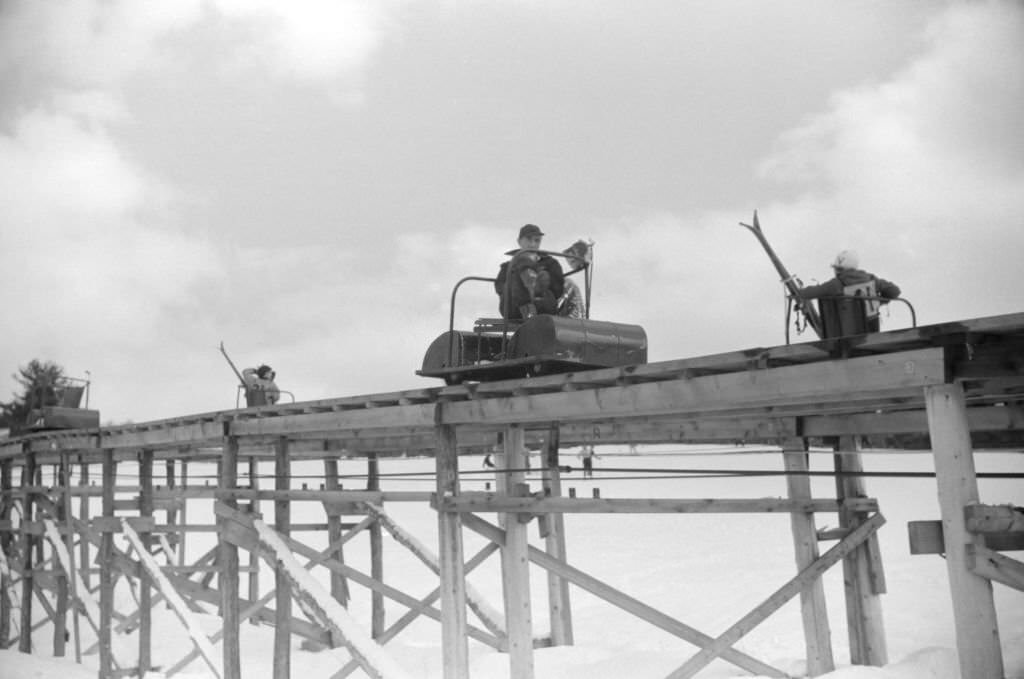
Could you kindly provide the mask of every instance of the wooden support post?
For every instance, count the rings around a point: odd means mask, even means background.
[[[548,598],[551,639],[553,646],[573,645],[574,639],[568,581],[553,571],[548,571]],[[545,462],[543,472],[543,487],[546,497],[561,497],[562,493],[559,463],[559,427],[555,425],[550,428],[545,447]],[[553,513],[546,516],[545,531],[544,536],[547,554],[560,561],[567,561],[564,514]]]
[[[81,566],[81,577],[85,587],[91,587],[90,556],[90,540],[84,538],[79,541],[79,562]],[[84,493],[79,498],[78,519],[88,525],[91,516],[90,505],[90,496]],[[84,457],[79,455],[80,469],[79,487],[84,490],[88,487],[89,479],[90,463]]]
[[[175,565],[182,547],[178,541],[177,536],[172,529],[178,522],[178,504],[184,502],[184,494],[175,497],[174,492],[177,488],[176,467],[176,460],[169,458],[166,462],[166,484],[172,499],[166,510],[166,518],[168,530],[161,544],[172,548],[172,553],[165,554],[167,565]],[[171,604],[168,602],[168,609]]]
[[[46,564],[46,558],[44,552],[45,541],[41,538],[37,538],[33,541],[36,553],[35,560],[36,563],[42,565]],[[40,488],[44,487],[43,478],[43,466],[37,463],[35,467],[35,474],[34,485]],[[39,511],[34,513],[38,515]],[[39,591],[37,587],[37,592]]]
[[[807,656],[807,672],[809,676],[817,676],[835,670],[830,638],[830,630],[823,584],[820,579],[815,579],[800,592],[801,612],[804,630]],[[784,464],[787,472],[788,498],[795,500],[812,499],[810,480],[805,472],[809,471],[808,456],[803,438],[793,438],[784,442],[783,449]],[[818,560],[819,552],[814,517],[813,513],[794,513],[790,514],[797,568],[800,572]]]
[[[462,517],[458,512],[439,512],[439,554],[442,626],[443,679],[469,679],[466,592],[462,532]],[[458,464],[455,426],[442,424],[443,402],[437,404],[437,448],[435,456],[436,474],[436,490],[438,498],[453,497],[459,494]]]
[[[249,551],[248,596],[249,601],[259,600],[259,578],[260,556],[254,551]],[[248,456],[248,475],[250,488],[255,491],[259,489],[258,462],[256,456]],[[250,509],[254,517],[260,514],[260,506],[259,499],[255,497],[251,500]],[[250,624],[258,625],[259,621],[254,618],[250,618]]]
[[[187,512],[188,504],[186,492],[188,488],[188,461],[183,459],[181,462],[181,471],[180,475],[182,491],[182,502],[179,514],[179,518],[182,529],[178,535],[177,553],[178,555],[178,565],[183,566],[187,563],[186,552],[186,540],[187,532],[184,527],[187,523]]]
[[[32,616],[33,588],[34,579],[32,571],[33,565],[32,557],[36,539],[29,531],[21,531],[22,583],[20,626],[19,651],[23,653],[32,653],[31,633],[32,629]],[[22,501],[22,522],[28,522],[33,520],[33,498],[28,489],[34,482],[36,475],[36,457],[31,451],[30,444],[26,442],[23,446],[23,450],[25,458],[21,479],[22,486],[25,491]]]
[[[509,514],[505,519],[506,542],[501,551],[502,560],[503,590],[510,661],[510,676],[520,679],[531,679],[534,675],[533,656],[532,620],[527,523],[520,522],[517,514]],[[517,495],[524,494],[525,476],[522,470],[525,466],[524,431],[519,425],[507,426],[504,435],[504,456],[506,481],[509,492]]]
[[[149,573],[142,569],[139,573],[139,609],[138,668],[140,676],[144,676],[152,667],[152,579]],[[154,491],[153,476],[154,454],[151,449],[142,449],[138,455],[140,492],[139,499],[139,515],[144,518],[152,518],[154,509]],[[141,547],[149,555],[153,537],[149,531],[140,531],[138,536]],[[139,555],[140,562],[144,556]]]
[[[880,596],[886,590],[877,533],[870,537],[843,560],[845,600],[851,665],[883,666],[889,663]],[[864,470],[856,439],[852,436],[843,436],[839,438],[835,460],[837,498],[840,503],[839,520],[840,528],[853,530],[867,519],[867,513],[850,511],[843,506],[843,501],[849,498],[867,498],[862,477],[854,475],[844,475],[844,472],[858,473]]]
[[[292,602],[290,582],[282,566],[278,564],[275,570],[275,616],[273,674],[273,679],[290,679],[290,658]],[[290,489],[291,474],[290,469],[289,443],[287,437],[279,437],[275,445],[275,491],[286,491]],[[290,535],[290,502],[285,493],[281,493],[274,501],[274,525],[277,533],[286,537]],[[258,558],[258,549],[250,552]]]
[[[12,585],[12,574],[7,567],[0,569],[0,649],[7,649],[10,637],[12,604],[9,591]],[[12,507],[13,473],[13,461],[8,458],[0,461],[0,523],[5,525],[11,518]],[[10,558],[12,554],[13,532],[6,530],[0,530],[0,558],[5,564],[10,562]]]
[[[55,657],[62,657],[66,655],[67,628],[67,615],[69,608],[69,582],[68,575],[62,568],[56,568],[54,572],[55,598],[55,609],[53,617],[53,653]],[[59,496],[53,508],[56,520],[62,524],[66,522],[66,501],[68,490],[66,483],[65,463],[63,455],[57,467],[57,477],[55,485],[55,489]]]
[[[65,452],[61,454],[61,485],[64,490],[62,500],[62,511],[66,532],[65,541],[68,563],[68,580],[70,587],[70,595],[72,604],[73,636],[75,655],[75,661],[81,664],[81,640],[78,608],[80,573],[75,561],[74,542],[76,533],[72,507],[70,488],[71,463],[69,454]],[[83,535],[82,542],[86,541]]]
[[[116,572],[114,561],[114,537],[112,532],[105,530],[102,534],[98,557],[100,565],[100,575],[99,579],[100,595],[99,628],[98,633],[99,655],[99,678],[106,679],[113,676],[114,662],[112,643],[112,632],[114,601],[114,588]],[[102,455],[102,518],[110,522],[114,518],[116,473],[116,463],[113,449],[104,449]]]
[[[333,557],[340,563],[344,563],[344,550],[340,543],[343,537],[342,514],[327,508],[327,519],[328,545],[338,545]],[[332,597],[344,607],[348,607],[349,595],[347,580],[343,573],[332,571],[330,577],[330,589]],[[324,458],[325,476],[325,490],[330,491],[340,490],[338,460],[334,458],[328,459]]]
[[[980,500],[962,385],[957,383],[932,386],[924,388],[929,431],[933,454],[945,545],[947,570],[951,591],[961,676],[973,679],[1000,679],[1005,675],[991,581],[971,571],[971,550],[985,547],[984,537],[967,531],[964,512],[967,505]]]
[[[378,582],[383,582],[384,573],[383,562],[383,532],[379,521],[374,521],[369,528],[371,560],[371,577]],[[371,614],[371,637],[375,640],[379,639],[384,632],[386,627],[383,593],[375,589],[371,594],[372,609]],[[376,453],[370,453],[367,460],[368,467],[367,490],[380,490],[379,463]]]
[[[239,559],[238,547],[227,539],[224,534],[226,521],[222,518],[218,520],[219,527],[218,540],[219,544],[218,576],[221,597],[220,602],[223,620],[223,665],[224,679],[241,679],[240,662]],[[231,490],[237,488],[237,471],[239,447],[238,437],[228,434],[229,423],[225,423],[225,433],[222,457],[220,461],[219,487],[223,490]],[[233,509],[237,509],[237,501],[231,498],[223,500],[223,504]]]

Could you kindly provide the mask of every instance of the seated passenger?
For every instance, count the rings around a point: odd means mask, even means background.
[[[862,298],[863,321],[864,327],[862,331],[871,332],[879,332],[879,306],[899,297],[901,290],[897,285],[858,268],[859,262],[856,252],[845,250],[837,255],[832,265],[835,274],[834,278],[822,284],[803,287],[798,291],[801,299],[819,299],[823,301],[830,300],[833,305],[842,298]],[[837,334],[850,334],[852,329],[842,328]]]
[[[539,251],[543,234],[537,226],[528,223],[520,229],[518,241],[520,249],[511,259],[501,265],[495,283],[495,289],[500,298],[499,311],[504,319],[525,319],[537,314],[556,314],[558,309],[558,301],[564,290],[564,278],[560,264],[552,257]]]
[[[280,397],[279,389],[274,381],[276,374],[270,366],[264,364],[256,368],[246,368],[241,372],[246,388],[246,401],[248,407],[276,404]]]

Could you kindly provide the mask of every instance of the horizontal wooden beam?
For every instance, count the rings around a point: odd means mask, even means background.
[[[908,532],[910,551],[912,555],[927,554],[945,554],[946,550],[941,520],[908,521]],[[1013,551],[1024,550],[1024,532],[981,532],[987,549],[1002,551]]]
[[[1024,532],[1024,507],[1018,507],[1010,505],[993,505],[977,504],[965,506],[966,529],[972,532],[992,532],[996,531],[1019,532]]]
[[[445,424],[466,425],[486,423],[491,426],[502,424],[524,424],[610,417],[626,418],[641,415],[652,416],[676,414],[727,413],[756,407],[813,406],[826,402],[843,403],[851,399],[868,396],[874,399],[897,395],[920,398],[922,387],[945,383],[945,356],[942,348],[930,348],[841,361],[825,362],[623,386],[599,388],[587,391],[548,393],[443,403],[440,418]]]
[[[743,499],[589,499],[542,497],[510,497],[490,493],[464,492],[459,495],[433,499],[432,506],[443,512],[474,513],[488,512],[540,514],[555,513],[784,513],[839,512],[840,504],[837,500],[817,499],[799,500],[768,498]],[[878,510],[877,500],[869,498],[850,498],[843,502],[852,512],[873,512]]]
[[[815,437],[826,436],[917,433],[928,433],[927,415],[923,408],[885,412],[857,413],[841,415],[810,415],[803,419],[802,435]],[[969,426],[972,432],[989,431],[1024,431],[1024,407],[1017,402],[1005,405],[970,407],[966,409]]]
[[[1020,591],[1024,591],[1024,563],[1003,555],[998,552],[982,547],[972,545],[968,547],[967,558],[969,570],[976,574]]]
[[[662,612],[634,598],[579,569],[534,547],[528,546],[528,557],[530,561],[628,613],[692,644],[699,646],[712,642],[713,638],[697,629]],[[788,677],[785,673],[739,650],[730,648],[721,653],[723,659],[756,675],[772,677]],[[506,531],[472,514],[467,514],[461,518],[465,526],[497,544],[504,546],[506,539]]]

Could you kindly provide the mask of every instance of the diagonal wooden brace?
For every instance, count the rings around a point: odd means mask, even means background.
[[[749,613],[742,618],[676,670],[669,674],[667,679],[687,679],[694,676],[701,669],[731,648],[733,644],[768,617],[831,567],[840,561],[877,531],[886,522],[882,514],[875,514],[829,550],[809,566],[804,569]]]
[[[675,636],[698,646],[712,643],[714,638],[663,613],[548,554],[531,546],[528,551],[530,561],[564,578],[573,584]],[[756,675],[781,678],[787,678],[788,674],[737,650],[726,648],[721,653],[723,659]],[[505,541],[505,531],[473,514],[465,513],[462,517],[463,525],[500,545]]]

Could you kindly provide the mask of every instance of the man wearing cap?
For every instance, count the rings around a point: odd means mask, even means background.
[[[896,284],[859,269],[859,258],[853,250],[844,250],[837,255],[832,265],[835,274],[834,278],[822,284],[803,287],[798,291],[801,299],[834,299],[854,297],[863,297],[868,332],[877,332],[879,328],[879,306],[900,296],[901,290]]]
[[[519,249],[509,261],[502,264],[495,282],[495,288],[500,300],[499,310],[503,317],[509,319],[525,319],[537,314],[556,314],[558,309],[558,301],[564,290],[564,278],[561,267],[557,260],[539,249],[544,233],[535,224],[526,224],[520,229],[518,239]]]

